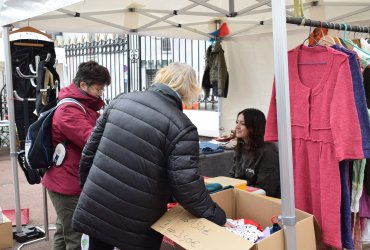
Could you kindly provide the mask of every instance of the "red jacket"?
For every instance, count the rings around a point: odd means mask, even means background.
[[[73,83],[67,87],[63,88],[60,93],[58,99],[60,100],[67,97],[75,99],[81,103],[85,109],[86,113],[78,105],[71,103],[61,105],[54,113],[52,124],[52,139],[54,147],[61,142],[67,141],[67,154],[63,164],[59,167],[51,167],[45,174],[42,180],[42,184],[49,190],[55,192],[66,195],[79,195],[81,191],[79,180],[79,166],[82,150],[88,139],[95,125],[97,119],[99,115],[97,111],[98,111],[103,107],[104,103],[101,99],[89,95],[80,89]]]

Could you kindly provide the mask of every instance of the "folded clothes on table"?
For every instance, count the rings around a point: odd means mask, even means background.
[[[200,142],[199,145],[200,149],[200,153],[205,154],[209,154],[223,152],[224,150],[225,149],[221,146],[215,143],[209,142]]]

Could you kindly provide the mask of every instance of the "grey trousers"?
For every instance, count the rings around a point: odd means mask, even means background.
[[[51,200],[56,211],[57,216],[56,225],[56,231],[54,235],[53,250],[81,250],[81,238],[82,234],[73,230],[72,225],[72,217],[78,201],[79,196],[68,196],[53,192],[48,190],[49,196]]]

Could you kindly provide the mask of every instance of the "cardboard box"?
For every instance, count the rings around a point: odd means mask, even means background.
[[[152,227],[155,230],[172,240],[185,249],[220,250],[244,250],[248,249],[257,250],[285,250],[284,235],[284,230],[280,230],[256,244],[250,242],[205,219],[194,217],[180,206],[176,206],[164,214]],[[213,200],[219,204],[225,211],[228,218],[247,218],[255,221],[264,227],[271,226],[271,217],[275,215],[281,215],[281,207],[280,200],[268,198],[264,196],[252,194],[243,190],[235,189],[230,189],[212,194]],[[311,250],[316,249],[316,241],[314,227],[314,216],[296,209],[296,241],[298,250]]]
[[[3,221],[4,222],[0,223],[0,249],[12,248],[13,246],[13,240],[12,227],[12,223],[4,214],[3,217]]]

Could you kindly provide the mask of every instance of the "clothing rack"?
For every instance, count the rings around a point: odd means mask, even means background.
[[[370,26],[366,26],[354,25],[343,23],[336,23],[327,21],[323,21],[313,20],[302,17],[286,17],[286,23],[289,24],[295,24],[301,26],[315,27],[320,28],[325,28],[340,31],[344,31],[344,37],[346,37],[346,32],[349,32],[362,33],[369,34],[366,36],[370,36]],[[340,225],[341,227],[343,222],[347,224],[349,223],[344,222],[341,221]],[[343,239],[342,237],[342,245],[344,244]],[[352,234],[354,229],[355,228],[352,228]],[[339,212],[342,214],[342,211]],[[310,32],[311,34],[311,30],[310,28]],[[351,223],[350,222],[349,225],[351,225]],[[353,221],[353,219],[350,220]],[[342,216],[341,219],[342,221]]]
[[[9,118],[10,150],[11,162],[13,173],[13,178],[15,198],[15,207],[16,227],[13,231],[13,238],[20,243],[23,243],[16,249],[19,250],[22,248],[43,240],[49,241],[49,231],[57,229],[54,227],[50,227],[48,217],[47,192],[45,187],[42,185],[43,199],[44,221],[44,228],[30,225],[24,226],[21,225],[20,202],[18,172],[17,162],[18,152],[16,152],[16,146],[15,141],[16,136],[15,131],[14,104],[13,100],[22,101],[36,101],[36,98],[24,98],[19,95],[16,90],[13,90],[12,71],[10,55],[9,26],[4,26],[3,31],[4,52],[8,55],[5,58],[6,71],[6,83],[8,104]],[[35,71],[32,65],[29,65],[31,73],[37,74],[38,70],[38,65],[40,61],[40,57],[37,55],[35,59],[36,63],[36,69]],[[30,75],[24,76],[18,67],[16,70],[21,77],[32,80],[38,76],[36,75]],[[49,54],[46,59],[50,60]],[[9,98],[9,96],[13,96],[13,98]]]
[[[303,17],[286,17],[286,23],[313,27],[321,27],[331,29],[347,31],[357,32],[362,33],[366,33],[370,34],[370,27],[368,26],[360,26],[347,24],[341,23],[343,24],[329,22],[325,21],[319,21],[315,20],[307,19]]]

